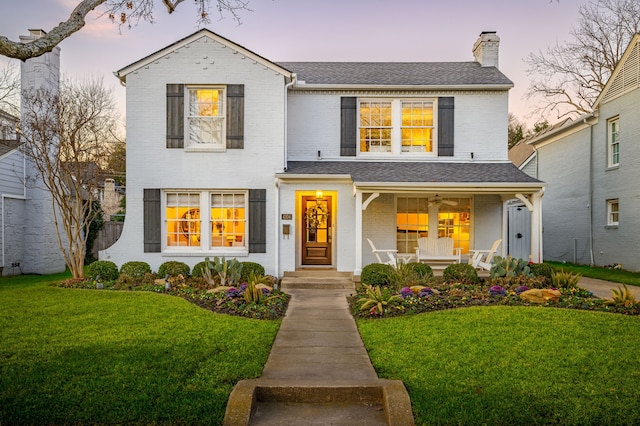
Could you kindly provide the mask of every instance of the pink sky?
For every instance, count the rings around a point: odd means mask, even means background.
[[[455,1],[401,0],[250,0],[251,12],[241,11],[241,26],[228,16],[221,21],[215,11],[207,28],[273,61],[473,61],[471,48],[481,31],[496,31],[500,37],[500,70],[516,84],[510,93],[510,110],[520,119],[532,123],[538,119],[531,116],[531,104],[522,98],[529,84],[524,58],[530,53],[567,39],[570,27],[578,22],[578,4],[584,4],[587,0],[459,0]],[[113,76],[113,72],[196,31],[196,12],[192,1],[179,4],[175,13],[169,17],[161,6],[157,6],[154,24],[143,22],[131,29],[123,28],[121,33],[106,17],[90,16],[86,27],[61,44],[61,68],[64,75],[75,78],[90,75],[104,76],[105,85],[114,88],[116,100],[124,116],[125,90]],[[14,40],[31,28],[49,30],[68,17],[77,0],[11,0],[0,16],[0,34]]]

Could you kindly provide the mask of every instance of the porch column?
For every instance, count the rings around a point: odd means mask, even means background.
[[[355,206],[355,266],[354,275],[360,275],[362,268],[362,240],[363,236],[362,231],[362,213],[363,209],[362,202],[362,191],[356,190],[355,197],[356,199]]]
[[[543,192],[540,191],[532,194],[531,200],[533,207],[531,214],[531,261],[535,263],[539,263],[543,261],[542,232],[542,200]]]

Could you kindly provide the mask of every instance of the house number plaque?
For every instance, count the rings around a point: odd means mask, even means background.
[[[292,214],[282,214],[281,216],[282,220],[292,220]]]

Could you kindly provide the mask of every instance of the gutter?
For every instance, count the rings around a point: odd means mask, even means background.
[[[514,87],[514,83],[506,84],[477,84],[455,85],[383,85],[349,84],[307,84],[303,82],[299,82],[294,89],[305,90],[391,90],[402,91],[400,90],[420,91],[467,90],[493,90],[506,91]]]
[[[595,264],[594,257],[593,234],[593,189],[594,187],[593,182],[594,178],[593,167],[593,161],[594,157],[593,153],[594,149],[593,126],[587,122],[587,117],[583,120],[585,124],[589,124],[590,135],[589,168],[589,241],[590,263],[592,266]]]

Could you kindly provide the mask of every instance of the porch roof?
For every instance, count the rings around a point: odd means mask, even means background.
[[[277,175],[281,178],[321,175],[327,175],[350,176],[352,181],[357,184],[377,183],[446,184],[456,185],[463,184],[476,186],[500,184],[512,184],[539,188],[545,186],[544,183],[524,173],[511,163],[478,163],[426,162],[376,162],[354,161],[288,161],[286,172]]]

